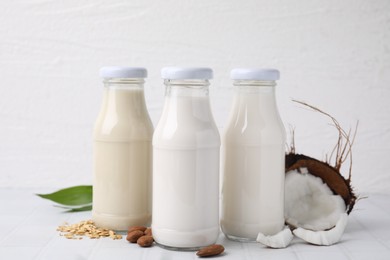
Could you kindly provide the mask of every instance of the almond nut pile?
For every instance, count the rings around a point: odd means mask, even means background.
[[[133,226],[128,229],[127,238],[125,239],[131,243],[137,243],[139,246],[144,247],[149,247],[153,245],[154,240],[152,236],[152,231],[150,227],[138,226]]]
[[[92,239],[97,239],[103,237],[109,237],[113,239],[114,240],[122,239],[122,235],[117,235],[114,231],[107,229],[100,228],[96,227],[93,221],[91,220],[85,220],[87,221],[82,221],[76,224],[69,225],[68,223],[65,223],[57,228],[57,232],[58,230],[60,232],[60,236],[63,236],[68,239],[75,239],[79,240],[83,238],[83,236],[86,236]]]

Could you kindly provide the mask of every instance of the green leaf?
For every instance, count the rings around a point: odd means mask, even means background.
[[[85,206],[77,208],[72,208],[67,211],[68,212],[75,212],[88,211],[92,210],[92,205],[89,205]]]
[[[36,194],[36,195],[41,197],[63,205],[74,206],[78,206],[92,203],[92,186],[90,185],[85,185],[83,186],[76,186],[63,189],[57,191],[53,193],[47,194]]]
[[[72,207],[60,206],[56,206],[64,209],[67,209],[66,213],[67,212],[75,212],[88,211],[92,210],[92,204],[89,204],[84,206],[78,207]]]

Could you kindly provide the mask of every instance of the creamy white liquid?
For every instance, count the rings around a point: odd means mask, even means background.
[[[219,160],[220,138],[211,114],[208,97],[167,97],[163,113],[153,138],[153,219],[152,223],[153,235],[157,243],[166,246],[176,248],[194,248],[214,244],[219,234],[219,216],[218,212],[219,204]]]
[[[128,226],[139,225],[149,225],[151,221],[151,196],[152,146],[151,142],[153,131],[153,127],[145,106],[143,89],[116,89],[106,88],[101,111],[95,125],[94,134],[94,154],[93,158],[94,166],[93,205],[92,218],[97,226],[117,230],[127,230]]]
[[[237,92],[233,102],[233,109],[222,141],[222,171],[223,175],[221,227],[224,233],[231,238],[241,240],[255,240],[259,231],[269,236],[278,232],[284,227],[284,179],[285,133],[274,103],[273,91],[269,88],[263,88],[265,93]]]

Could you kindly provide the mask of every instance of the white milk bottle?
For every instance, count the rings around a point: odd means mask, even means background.
[[[268,235],[272,235],[282,230],[284,226],[284,189],[285,131],[279,115],[275,98],[275,80],[279,79],[279,71],[272,69],[233,69],[230,76],[234,81],[234,95],[232,108],[222,141],[221,158],[221,166],[223,175],[221,225],[222,230],[229,239],[241,241],[254,241],[259,232]]]
[[[153,140],[153,209],[152,229],[155,241],[162,247],[177,250],[194,250],[215,243],[219,233],[219,166],[220,136],[212,115],[209,101],[208,92],[209,81],[212,77],[212,70],[208,68],[184,68],[170,67],[162,69],[162,77],[166,86],[165,101],[162,115],[154,133]]]
[[[92,219],[100,227],[116,230],[127,230],[129,226],[138,225],[149,225],[151,221],[152,200],[152,143],[153,127],[146,107],[143,86],[147,72],[145,68],[122,67],[104,67],[100,70],[100,74],[104,79],[104,94],[102,106],[95,125],[93,136],[93,156],[94,170]]]

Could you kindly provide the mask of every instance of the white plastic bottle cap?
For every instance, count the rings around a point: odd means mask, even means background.
[[[102,67],[100,70],[100,76],[103,78],[146,78],[147,76],[147,71],[145,68],[139,67],[127,67],[113,66],[110,66],[106,67]]]
[[[246,68],[237,68],[232,70],[230,75],[233,80],[277,80],[280,78],[280,74],[278,70],[274,69],[266,69]]]
[[[161,77],[164,79],[212,79],[213,77],[213,72],[211,68],[199,67],[190,68],[178,67],[166,67],[161,70]]]

